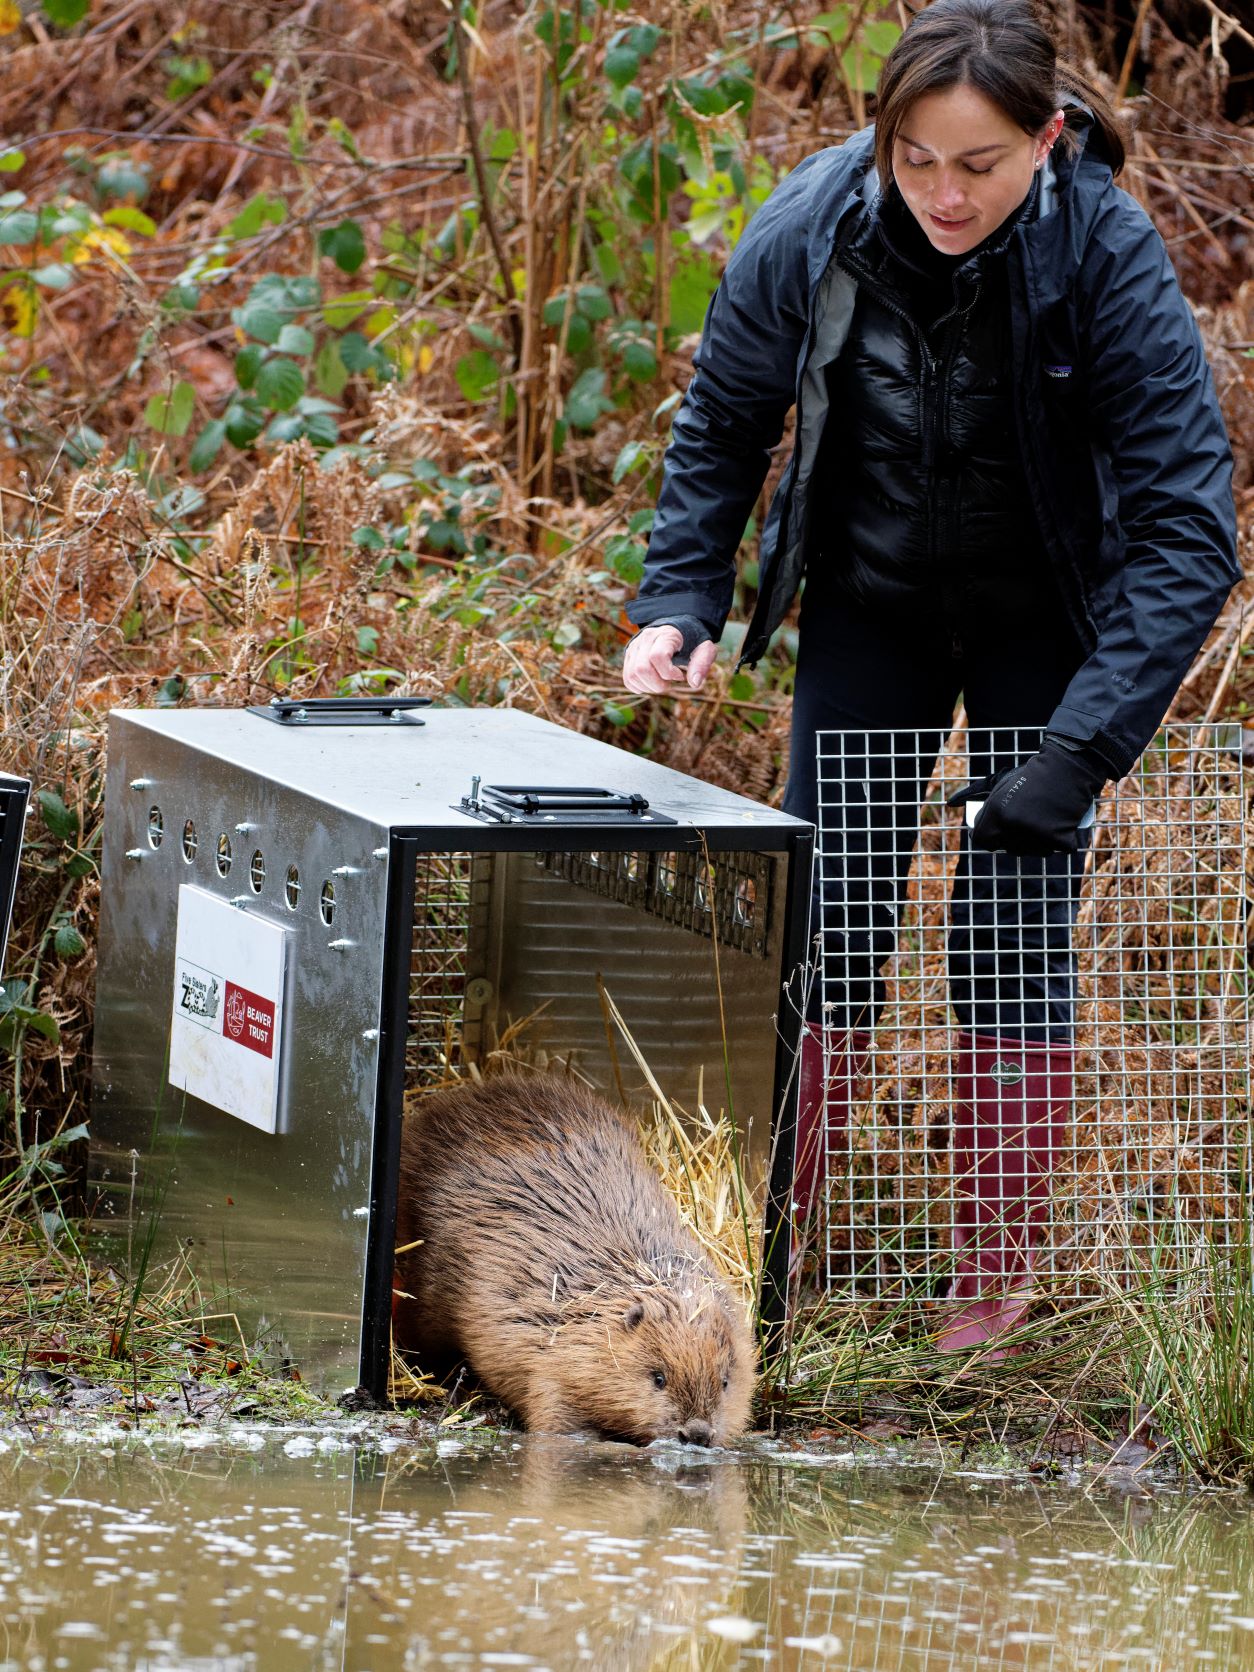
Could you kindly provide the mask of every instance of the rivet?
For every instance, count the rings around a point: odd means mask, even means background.
[[[332,950],[343,951],[351,948],[356,944],[350,939],[337,939],[328,943],[328,948]]]
[[[388,859],[390,851],[388,847],[384,846],[372,850],[372,856],[377,859]]]
[[[255,830],[259,827],[253,823],[245,821],[234,825],[235,832],[241,834],[246,834]]]
[[[364,1030],[361,1037],[365,1040],[373,1042],[380,1037],[380,1030],[377,1028],[369,1028]]]
[[[155,780],[144,777],[139,777],[130,781],[129,786],[132,790],[139,791],[152,786]]]
[[[126,851],[125,857],[130,860],[135,861],[140,861],[145,857],[145,853],[143,849],[136,848]]]

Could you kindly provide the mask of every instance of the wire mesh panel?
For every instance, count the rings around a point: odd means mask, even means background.
[[[920,1300],[991,1273],[1030,1269],[1056,1293],[1086,1295],[1105,1283],[1173,1273],[1245,1240],[1250,1226],[1249,802],[1254,781],[1239,727],[1167,725],[1130,776],[1106,790],[1076,853],[1024,859],[975,849],[954,792],[1037,751],[1040,728],[914,732],[830,732],[819,734],[818,977],[808,1010],[807,1049],[822,1056],[825,1159],[820,1241],[829,1283],[852,1299]]]
[[[421,854],[417,863],[414,919],[411,953],[406,1061],[406,1085],[418,1088],[439,1082],[462,1061],[463,1052],[476,1046],[479,1010],[474,989],[467,993],[469,947],[486,914],[491,874],[490,856],[453,852]]]

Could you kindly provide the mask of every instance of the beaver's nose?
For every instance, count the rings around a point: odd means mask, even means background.
[[[679,1428],[679,1438],[685,1443],[703,1446],[709,1446],[712,1439],[712,1430],[708,1422],[698,1419],[691,1419]]]

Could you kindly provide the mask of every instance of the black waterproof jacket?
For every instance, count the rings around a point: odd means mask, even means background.
[[[1129,770],[1155,731],[1233,584],[1239,579],[1229,445],[1196,324],[1179,288],[1162,241],[1141,206],[1116,186],[1089,115],[1072,109],[1067,119],[1082,148],[1045,167],[1035,215],[1016,226],[1006,252],[1017,431],[1032,508],[1074,625],[1088,653],[1049,723],[1050,731],[1089,745],[1119,774]],[[812,513],[840,484],[815,481],[827,416],[827,371],[847,340],[857,283],[839,259],[877,209],[871,129],[803,161],[760,208],[736,248],[708,312],[691,382],[677,414],[642,583],[627,615],[639,626],[690,616],[718,640],[732,602],[735,555],[791,406],[797,407],[794,449],[762,531],[758,604],[744,639],[741,662],[755,664],[794,598],[810,553]]]

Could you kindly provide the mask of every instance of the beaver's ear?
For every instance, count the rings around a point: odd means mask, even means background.
[[[645,1316],[645,1307],[643,1301],[636,1299],[622,1315],[622,1321],[625,1328],[630,1331],[636,1329],[641,1323]]]

